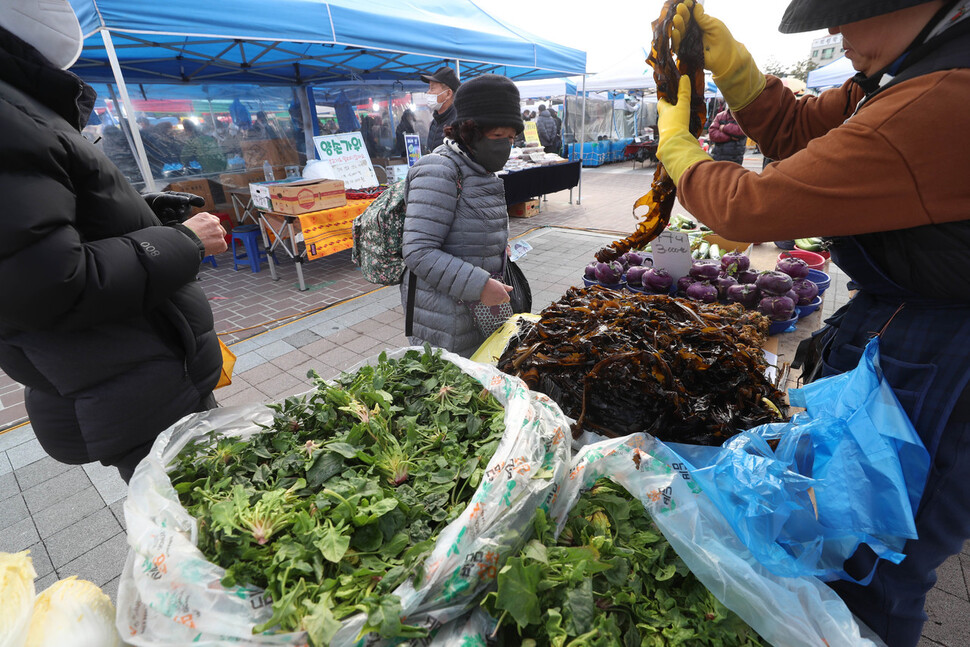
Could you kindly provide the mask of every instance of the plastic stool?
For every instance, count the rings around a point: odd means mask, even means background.
[[[234,270],[238,271],[239,265],[249,264],[253,273],[259,273],[261,261],[269,262],[269,255],[259,248],[260,229],[258,225],[246,225],[234,228],[232,232],[232,247]],[[245,253],[241,254],[238,252],[237,241],[243,245]]]
[[[218,267],[217,263],[214,256],[212,255],[207,255],[202,259],[201,263],[207,263],[211,264],[211,266],[215,268]]]

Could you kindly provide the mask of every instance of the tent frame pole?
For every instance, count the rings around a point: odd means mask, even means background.
[[[582,197],[582,177],[583,151],[585,134],[586,112],[586,75],[584,72],[582,83],[582,99],[581,104],[582,108],[581,125],[579,141],[579,149],[580,171],[576,204],[580,206]]]
[[[151,171],[143,141],[137,123],[134,110],[110,34],[107,29],[102,29],[101,34],[109,61],[125,111],[125,115],[135,147],[135,157],[144,180],[147,192],[156,192],[156,184]]]
[[[298,92],[301,115],[303,123],[303,131],[305,143],[305,160],[304,165],[317,158],[314,140],[314,130],[316,122],[316,116],[315,112],[311,115],[311,109],[309,95],[308,93],[312,92],[312,87],[308,84],[306,85],[298,86]]]

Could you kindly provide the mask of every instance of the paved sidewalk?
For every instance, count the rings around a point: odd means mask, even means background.
[[[239,357],[232,385],[216,392],[221,405],[229,406],[269,401],[306,390],[311,385],[305,373],[312,368],[326,378],[386,349],[404,346],[403,317],[398,287],[379,288],[362,281],[347,252],[305,265],[310,291],[301,294],[295,287],[295,272],[290,264],[280,267],[281,280],[274,284],[266,272],[231,271],[231,259],[214,269],[205,266],[200,276],[217,316],[217,330],[225,331],[257,324],[279,316],[324,307],[318,312],[269,329],[264,326],[238,333],[233,349]],[[126,488],[114,470],[95,464],[69,467],[45,456],[28,425],[0,430],[0,551],[31,550],[40,591],[57,579],[72,575],[93,581],[114,598],[127,549],[123,506]],[[585,170],[582,205],[568,204],[566,192],[551,196],[538,217],[512,221],[511,229],[534,247],[521,263],[533,289],[535,312],[560,297],[567,288],[579,282],[582,270],[599,248],[617,237],[597,231],[629,231],[634,223],[628,206],[647,189],[653,169],[630,169],[629,163]],[[970,569],[970,549],[948,560],[939,571],[939,581],[926,602],[929,617],[920,646],[970,646],[970,598],[964,569]],[[847,299],[844,274],[832,270],[833,284],[819,313],[799,324],[809,330],[820,325],[820,319]],[[763,267],[778,250],[770,243],[754,248]],[[760,169],[760,157],[753,157],[746,164]],[[7,393],[0,373],[0,398]]]

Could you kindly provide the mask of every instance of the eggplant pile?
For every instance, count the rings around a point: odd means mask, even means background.
[[[784,396],[765,376],[766,363],[761,348],[768,336],[768,318],[737,305],[708,304],[662,295],[630,294],[595,286],[583,289],[573,288],[543,311],[538,322],[527,324],[523,334],[505,350],[498,363],[499,369],[523,379],[530,388],[547,393],[576,422],[572,430],[575,437],[588,430],[612,437],[645,431],[665,441],[717,445],[743,429],[785,418]]]

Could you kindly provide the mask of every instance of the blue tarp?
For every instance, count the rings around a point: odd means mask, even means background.
[[[501,23],[468,0],[271,0],[168,0],[71,0],[86,37],[83,54],[72,70],[88,82],[114,82],[100,31],[110,32],[126,80],[130,83],[197,83],[308,84],[321,86],[340,81],[415,79],[419,74],[432,72],[446,62],[459,62],[462,78],[492,71],[515,79],[544,78],[585,73],[586,53],[552,43]]]

